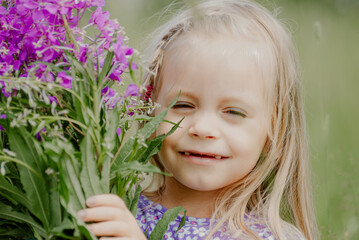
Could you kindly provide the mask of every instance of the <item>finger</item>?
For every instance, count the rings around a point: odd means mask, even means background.
[[[128,233],[128,228],[124,222],[116,221],[107,221],[105,222],[101,222],[87,225],[88,228],[94,235],[99,236],[103,236],[110,237],[108,236],[115,237],[124,237],[128,236],[129,232]]]
[[[116,195],[112,194],[104,194],[100,195],[97,195],[90,197],[86,200],[86,203],[88,207],[105,206],[118,207],[124,209],[126,209],[126,206],[122,199]]]
[[[124,217],[125,213],[121,208],[115,207],[93,207],[95,208],[90,208],[78,211],[78,217],[82,219],[83,221],[88,222],[110,221],[115,220],[119,220]]]

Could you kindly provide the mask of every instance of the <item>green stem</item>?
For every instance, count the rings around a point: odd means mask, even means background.
[[[95,120],[95,125],[93,128],[94,133],[96,140],[94,143],[96,147],[97,160],[97,164],[98,163],[100,155],[101,150],[101,146],[99,145],[100,139],[100,125],[99,127],[100,121],[100,105],[101,97],[99,93],[99,90],[96,85],[93,88],[94,97],[93,95],[93,105]]]
[[[77,52],[79,51],[79,47],[72,33],[67,20],[65,15],[62,15],[62,19],[64,23],[65,30],[67,34],[70,39],[70,43],[71,42],[73,43],[75,47]]]
[[[116,159],[122,148],[123,148],[124,144],[127,140],[129,136],[129,134],[125,134],[125,135],[122,140],[121,143],[121,144],[116,153],[111,161],[110,165],[112,166],[112,165]],[[135,120],[135,118],[133,118],[130,124],[130,128],[126,131],[128,132],[126,133],[131,132],[132,127],[133,128]]]
[[[58,117],[50,116],[38,116],[40,117],[32,118],[33,119],[47,119],[55,121],[60,120],[67,121],[75,124],[79,126],[85,130],[89,129],[86,127],[88,126],[86,126],[80,122],[69,118],[57,116]]]
[[[7,156],[1,155],[0,154],[0,159],[8,162],[13,162],[23,166],[30,170],[30,171],[36,175],[42,180],[44,180],[42,176],[37,173],[32,167],[18,159],[12,158]]]

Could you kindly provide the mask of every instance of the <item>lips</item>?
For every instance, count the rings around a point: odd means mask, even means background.
[[[224,156],[220,154],[212,153],[206,153],[194,151],[184,151],[179,153],[186,156],[191,156],[199,158],[207,159],[220,160],[228,158],[229,157]]]

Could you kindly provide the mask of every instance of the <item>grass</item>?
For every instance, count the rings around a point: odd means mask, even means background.
[[[276,0],[275,4],[282,7],[282,12],[279,16],[290,25],[293,31],[294,40],[298,48],[303,71],[304,96],[310,143],[313,174],[313,185],[317,218],[323,240],[339,239],[352,240],[357,239],[359,232],[359,128],[359,34],[358,27],[359,19],[354,10],[347,6],[335,5],[327,8],[329,0],[320,3],[313,1],[292,1]],[[106,8],[111,12],[111,16],[118,18],[121,24],[126,27],[126,31],[131,40],[131,45],[137,47],[141,50],[141,43],[146,35],[159,25],[156,17],[148,18],[169,3],[164,0],[151,1],[141,0],[108,0]]]

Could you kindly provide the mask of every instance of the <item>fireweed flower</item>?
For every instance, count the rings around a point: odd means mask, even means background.
[[[6,85],[4,81],[0,81],[0,86],[1,90],[5,97],[10,97],[12,92],[10,91],[8,91],[10,90],[6,88]]]
[[[108,87],[104,87],[106,88],[102,89],[101,93],[104,98],[105,103],[109,101],[110,99],[114,97],[116,93],[115,90],[112,89]]]
[[[133,50],[125,45],[122,38],[120,26],[116,20],[110,20],[109,12],[102,12],[102,8],[105,4],[105,0],[85,0],[79,1],[57,0],[40,1],[34,0],[19,0],[17,1],[8,1],[7,8],[0,6],[0,76],[15,76],[15,71],[19,72],[17,76],[25,77],[29,76],[29,70],[34,62],[40,61],[57,64],[60,63],[67,63],[63,48],[72,49],[75,54],[81,63],[86,64],[88,56],[97,57],[103,62],[103,50],[107,49],[111,46],[111,51],[115,51],[116,58],[113,63],[117,66],[108,79],[121,81],[120,75],[129,67],[127,56],[132,55]],[[98,44],[96,49],[90,49],[89,45],[85,43],[85,32],[78,28],[78,23],[85,10],[92,7],[98,7],[92,14],[89,24],[92,25],[100,31],[96,41]],[[62,16],[66,16],[66,18],[71,31],[74,35],[80,49],[77,49],[73,43],[66,44],[66,33]],[[42,66],[34,75],[40,80],[47,82],[52,82],[54,78],[53,74],[46,72]],[[64,78],[61,84],[68,88],[70,87],[70,78]],[[9,97],[11,93],[5,91],[2,85],[2,92],[5,96]]]
[[[0,117],[0,119],[6,119],[6,117],[7,119],[6,114],[1,114]],[[5,131],[5,130],[0,124],[0,131]]]
[[[46,132],[46,128],[42,128],[44,129],[41,129],[41,131],[36,133],[36,139],[39,141],[43,140],[42,139],[40,133],[42,132]]]
[[[117,128],[116,132],[118,136],[121,136],[122,132],[122,130],[119,126],[119,128]]]
[[[139,94],[139,88],[136,84],[132,83],[128,85],[126,89],[125,96],[125,97],[132,96],[138,96]]]
[[[121,99],[121,97],[117,97],[116,91],[108,87],[104,87],[106,88],[102,89],[101,94],[103,97],[104,101],[106,104],[106,108],[109,109],[114,109],[114,106],[115,108],[117,102]]]
[[[54,96],[48,96],[48,98],[51,105],[52,103],[53,102],[58,103],[57,98]]]
[[[60,85],[65,88],[71,89],[72,87],[72,82],[71,84],[72,78],[71,76],[67,75],[65,71],[61,71],[57,76],[57,80],[58,80]]]

